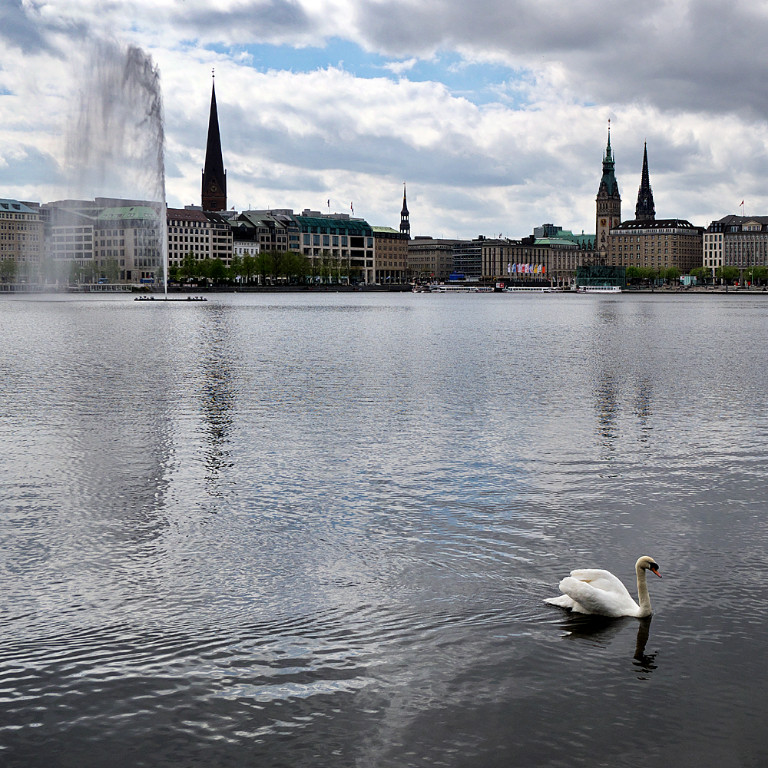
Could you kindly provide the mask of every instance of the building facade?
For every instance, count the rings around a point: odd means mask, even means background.
[[[10,199],[0,199],[0,280],[7,282],[37,280],[44,250],[44,227],[39,206]]]
[[[245,249],[262,253],[283,253],[289,251],[301,252],[300,228],[291,209],[273,209],[271,210],[253,210],[245,211],[233,219],[231,223],[234,239],[239,250]]]
[[[677,268],[683,275],[702,265],[702,229],[685,220],[677,219],[641,221],[634,220],[625,222],[611,230],[611,250],[607,265],[616,266],[662,269]]]
[[[753,267],[768,266],[768,217],[762,216],[749,217],[730,215],[710,224],[703,236],[703,266],[710,268],[714,271],[717,267],[735,267],[743,274]],[[717,265],[718,257],[721,262]]]
[[[321,272],[328,272],[330,276],[335,275],[343,281],[370,283],[375,282],[375,258],[373,229],[365,220],[352,218],[345,214],[324,215],[316,211],[304,210],[301,215],[294,217],[300,231],[300,252],[310,260],[312,274],[319,277]]]
[[[409,237],[407,233],[401,232],[388,227],[379,227],[373,226],[375,275],[373,280],[380,285],[407,283],[409,279],[408,270],[408,249]]]
[[[442,282],[447,280],[454,269],[454,246],[460,243],[460,240],[439,239],[423,236],[418,236],[409,241],[408,252],[408,270],[412,279],[418,282]]]

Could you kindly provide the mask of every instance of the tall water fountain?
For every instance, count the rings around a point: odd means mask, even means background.
[[[123,46],[113,41],[100,40],[95,43],[89,55],[82,80],[78,103],[67,137],[67,156],[70,176],[75,194],[88,197],[102,196],[151,201],[159,217],[157,252],[162,270],[164,291],[167,296],[168,257],[164,151],[164,115],[159,71],[150,56],[134,45]]]

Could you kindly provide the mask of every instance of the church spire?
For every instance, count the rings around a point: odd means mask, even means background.
[[[410,231],[409,212],[407,207],[406,194],[406,184],[404,181],[403,186],[404,187],[403,194],[403,203],[401,213],[400,232],[410,238]]]
[[[653,197],[649,179],[647,152],[647,143],[645,143],[642,169],[641,182],[638,193],[635,216],[636,221],[651,221],[655,220],[655,209]]]
[[[226,174],[223,163],[215,91],[215,83],[212,83],[212,90],[206,151],[204,170],[202,174],[202,209],[208,211],[221,211],[226,210],[227,201],[226,190]]]

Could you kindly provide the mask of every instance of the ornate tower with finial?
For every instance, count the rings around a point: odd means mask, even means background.
[[[226,211],[227,200],[226,187],[226,173],[223,163],[214,82],[212,86],[212,91],[205,161],[204,168],[202,172],[202,208],[206,211]]]
[[[410,240],[410,230],[409,213],[406,200],[406,184],[404,181],[403,185],[404,189],[403,194],[403,201],[401,213],[400,229],[400,233],[406,235]]]
[[[595,247],[601,257],[607,256],[608,250],[610,230],[621,223],[621,199],[615,175],[615,162],[612,152],[610,138],[610,119],[608,129],[608,138],[606,150],[603,160],[603,167],[602,176],[596,200],[596,240]]]
[[[641,181],[638,193],[635,215],[635,220],[640,221],[655,221],[655,209],[653,197],[649,179],[647,152],[647,143],[644,143],[644,151]]]

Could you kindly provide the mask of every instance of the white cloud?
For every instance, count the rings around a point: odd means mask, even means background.
[[[203,0],[37,0],[8,0],[0,13],[0,147],[1,195],[46,200],[65,195],[63,136],[72,111],[77,110],[89,41],[103,37],[138,44],[151,53],[161,72],[165,103],[167,191],[172,206],[198,202],[210,95],[210,68],[214,67],[230,201],[237,206],[323,208],[328,197],[377,224],[398,225],[403,180],[407,180],[414,233],[470,236],[502,233],[520,237],[545,220],[591,232],[607,119],[612,117],[614,149],[625,217],[633,214],[644,143],[647,139],[657,216],[684,216],[701,225],[732,211],[742,198],[751,199],[754,213],[768,210],[763,184],[768,158],[768,96],[763,87],[768,56],[761,43],[768,30],[766,3],[652,0],[642,6],[622,0],[607,6],[594,0],[565,4],[556,0],[481,0],[469,5],[458,0],[226,0],[213,5]],[[254,70],[254,46],[263,43],[300,47],[330,45],[326,64],[303,72],[300,66]],[[452,92],[449,77],[502,62],[508,79],[483,86],[496,103],[474,98],[467,81]],[[348,40],[385,58],[362,74],[347,47],[343,66],[334,66],[333,39]],[[410,79],[424,62],[433,73],[441,51],[453,54],[444,82]],[[396,76],[369,77],[373,67]]]

